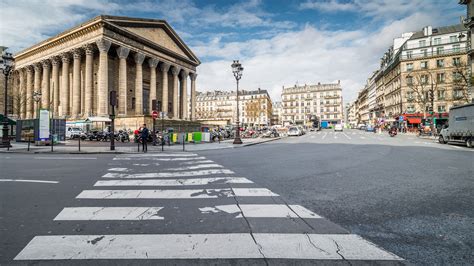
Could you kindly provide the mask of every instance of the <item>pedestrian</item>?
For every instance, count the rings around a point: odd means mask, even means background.
[[[141,133],[142,145],[142,149],[145,154],[147,151],[147,142],[149,135],[149,131],[145,124],[143,124],[143,126],[140,135]]]

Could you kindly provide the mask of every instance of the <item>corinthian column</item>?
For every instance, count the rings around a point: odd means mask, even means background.
[[[179,119],[179,108],[178,81],[178,75],[180,71],[180,68],[173,66],[171,70],[173,75],[173,119]]]
[[[156,85],[157,81],[156,74],[156,68],[159,62],[159,60],[154,58],[151,58],[147,60],[150,68],[150,90],[149,105],[151,108],[151,110],[156,110],[156,106],[152,106],[152,104],[153,100],[157,100],[157,89]]]
[[[53,100],[52,98],[53,106],[53,115],[58,117],[59,113],[59,65],[60,61],[57,57],[53,57],[51,61],[52,61],[52,72],[53,92]]]
[[[98,85],[97,98],[98,106],[97,115],[104,116],[108,115],[108,55],[107,53],[111,45],[110,41],[103,39],[101,39],[96,41],[100,53],[99,58]]]
[[[36,63],[35,65],[34,63],[34,91],[39,92],[41,92],[41,71],[42,67],[40,63]],[[34,103],[34,108],[33,112],[34,114],[34,118],[36,118],[39,114],[38,115],[38,110],[40,103],[35,101],[33,101]]]
[[[73,77],[72,98],[72,113],[71,115],[75,117],[80,117],[81,113],[81,77],[80,70],[82,51],[79,49],[74,49],[73,52]]]
[[[188,118],[188,110],[187,91],[187,80],[189,73],[187,70],[183,70],[182,72],[181,70],[181,78],[180,89],[181,101],[180,105],[181,109],[181,119],[187,120]]]
[[[117,54],[119,58],[119,73],[118,92],[119,96],[118,97],[119,101],[118,106],[118,111],[120,115],[127,115],[127,62],[127,58],[129,54],[129,49],[124,47],[120,47],[116,49]]]
[[[86,54],[85,61],[85,73],[84,100],[84,114],[87,116],[91,115],[93,112],[92,108],[93,92],[92,93],[93,87],[93,58],[94,50],[93,46],[89,44],[84,47],[85,53]]]
[[[60,102],[62,114],[62,116],[68,116],[69,114],[69,98],[70,100],[69,91],[69,66],[70,58],[68,53],[65,53],[61,55],[62,65],[62,80],[60,89],[60,93],[61,97]]]
[[[17,106],[19,107],[18,114],[20,118],[24,119],[26,115],[26,106],[27,100],[26,95],[26,91],[25,76],[24,78],[25,73],[25,69],[23,68],[21,69],[19,69],[19,78],[20,86],[18,96],[18,101]]]
[[[33,118],[34,108],[33,92],[34,90],[33,79],[33,75],[34,71],[32,66],[27,66],[26,69],[27,73],[27,77],[26,86],[27,87],[26,92],[26,118]]]
[[[190,119],[193,121],[196,120],[196,115],[195,117],[196,109],[196,81],[197,75],[196,73],[192,73],[190,74],[191,80],[191,115]]]
[[[136,53],[134,57],[136,65],[136,69],[135,90],[135,114],[138,115],[143,115],[143,74],[142,65],[145,58],[145,55],[140,53]]]
[[[42,82],[41,95],[42,93],[41,102],[41,108],[49,108],[50,104],[50,78],[49,80],[50,72],[50,64],[49,60],[43,60],[42,63],[43,73]]]
[[[160,66],[160,69],[162,73],[162,111],[166,113],[168,112],[168,73],[170,66],[169,64],[163,62]]]

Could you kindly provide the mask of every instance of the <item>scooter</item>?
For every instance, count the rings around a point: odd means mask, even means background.
[[[390,130],[389,133],[390,137],[393,137],[397,135],[397,131],[395,130]]]

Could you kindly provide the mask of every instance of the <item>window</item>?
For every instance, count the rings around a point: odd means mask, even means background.
[[[461,99],[463,96],[463,91],[460,89],[455,89],[453,92],[453,98],[456,99]]]
[[[421,52],[422,53],[424,57],[428,56],[428,52],[427,49],[422,49]]]
[[[413,52],[411,51],[407,51],[406,54],[407,58],[412,58],[412,56]]]
[[[131,105],[133,106],[131,106],[132,110],[134,110],[136,105],[136,100],[134,96],[132,99]]]
[[[445,90],[438,90],[437,95],[438,100],[444,100],[445,98],[445,94],[446,94]]]
[[[451,44],[453,42],[458,42],[459,40],[458,41],[458,36],[454,35],[452,36],[450,36],[450,40]]]
[[[443,73],[438,73],[437,76],[437,83],[444,83],[445,81],[445,74]]]
[[[413,106],[407,106],[407,113],[414,113],[415,111],[415,107]]]
[[[444,60],[442,59],[438,59],[437,61],[436,59],[436,64],[438,68],[440,68],[444,67]]]
[[[406,66],[407,71],[412,71],[413,69],[413,63],[407,63]]]
[[[441,43],[441,38],[434,38],[433,44],[436,45],[442,44]]]
[[[453,81],[455,81],[459,82],[462,78],[462,77],[461,73],[457,72],[453,72],[453,76],[451,77],[453,77]]]
[[[436,51],[437,55],[439,55],[443,54],[444,50],[444,47],[437,47]]]
[[[438,113],[442,113],[446,112],[446,106],[438,106]]]
[[[421,75],[420,80],[421,84],[428,84],[428,75]]]
[[[460,52],[460,44],[454,44],[453,47],[453,52]]]
[[[458,56],[457,58],[453,58],[453,65],[456,66],[460,66],[461,62],[460,63],[460,59]]]
[[[413,100],[414,98],[414,92],[413,91],[409,91],[408,93],[407,91],[407,99],[409,100]]]
[[[407,75],[406,80],[407,85],[413,85],[413,77],[412,76],[408,76]]]
[[[426,45],[426,40],[420,40],[419,43],[419,47],[425,47]]]
[[[428,67],[428,61],[423,61],[421,62],[420,63],[420,68],[423,69],[427,69]]]

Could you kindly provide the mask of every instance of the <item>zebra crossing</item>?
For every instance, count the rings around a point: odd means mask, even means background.
[[[403,259],[340,227],[301,205],[289,204],[278,194],[253,182],[250,177],[243,177],[224,166],[195,153],[165,153],[161,154],[143,154],[121,155],[115,156],[104,174],[98,174],[96,182],[75,196],[75,205],[65,206],[52,220],[70,225],[79,223],[99,225],[113,223],[114,231],[107,226],[100,226],[95,230],[63,235],[36,235],[13,259],[17,261],[66,260],[82,260],[81,264],[94,264],[94,260],[128,260],[136,259],[185,260],[214,259],[219,263],[224,259],[232,260],[247,259],[266,259],[343,261],[347,260],[387,262],[399,261]],[[135,233],[138,226],[141,233]]]

